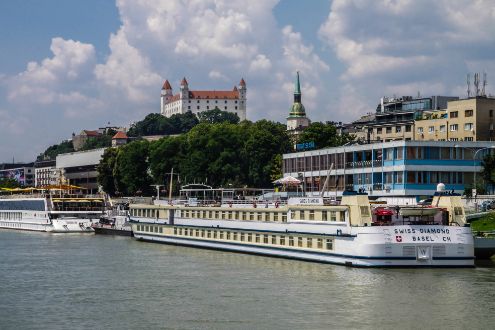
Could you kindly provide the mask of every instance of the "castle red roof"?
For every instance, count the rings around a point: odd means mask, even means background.
[[[91,137],[96,137],[101,135],[98,131],[90,130],[83,130],[83,132],[86,136]]]
[[[188,83],[185,77],[184,77],[181,82],[181,86],[188,86]]]
[[[241,78],[240,85],[240,86],[245,87],[246,85],[246,84],[243,78]]]
[[[112,138],[113,139],[128,139],[128,137],[125,132],[121,131],[117,132]]]
[[[164,83],[163,87],[161,88],[166,90],[168,89],[172,89],[172,88],[168,80],[167,79]]]

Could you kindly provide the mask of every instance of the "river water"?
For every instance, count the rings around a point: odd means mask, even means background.
[[[398,328],[473,329],[490,329],[495,323],[495,270],[493,266],[470,269],[363,269],[190,248],[140,242],[124,237],[112,237],[87,234],[49,234],[0,230],[0,329],[282,329],[394,329]]]

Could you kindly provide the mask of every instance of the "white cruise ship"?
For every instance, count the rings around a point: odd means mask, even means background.
[[[29,195],[18,195],[4,196],[0,197],[0,228],[20,230],[39,231],[59,233],[78,232],[95,232],[91,227],[93,223],[97,223],[104,214],[105,210],[105,198],[98,196],[65,195],[54,196],[38,194],[33,194]]]
[[[403,212],[395,208],[378,216],[373,212],[367,195],[353,192],[343,196],[340,204],[328,205],[320,198],[291,198],[286,205],[272,202],[244,204],[235,201],[214,205],[137,205],[130,205],[130,219],[135,238],[139,240],[247,253],[351,266],[374,267],[474,267],[473,235],[467,224],[460,196],[440,191],[435,194],[431,207],[404,208]]]

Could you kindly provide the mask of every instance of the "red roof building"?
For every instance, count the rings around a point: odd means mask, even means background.
[[[242,78],[238,86],[234,86],[232,90],[190,90],[185,76],[180,83],[180,89],[178,93],[173,94],[172,87],[167,79],[164,83],[161,92],[161,114],[167,117],[177,114],[182,114],[190,111],[196,114],[202,112],[218,108],[219,110],[231,112],[237,114],[241,120],[246,120],[246,94],[247,90],[245,81]]]

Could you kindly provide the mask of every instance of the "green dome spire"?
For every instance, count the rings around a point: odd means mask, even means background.
[[[300,84],[299,73],[297,70],[296,78],[294,86],[294,102],[290,109],[289,117],[306,117],[305,109],[301,101],[302,94],[301,91]]]

